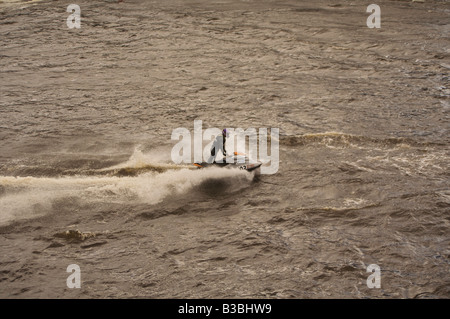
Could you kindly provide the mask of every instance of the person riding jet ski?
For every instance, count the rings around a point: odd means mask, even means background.
[[[223,157],[227,156],[226,149],[226,138],[229,137],[229,133],[226,128],[222,130],[222,135],[218,135],[214,141],[211,148],[211,156],[208,160],[208,163],[215,163],[215,160],[218,154],[218,150],[222,151]]]
[[[217,167],[236,168],[250,172],[254,171],[258,172],[258,169],[261,167],[262,163],[258,161],[253,161],[245,154],[237,152],[232,152],[232,154],[227,155],[226,146],[226,138],[230,136],[230,132],[226,129],[223,129],[222,134],[217,136],[212,144],[211,151],[210,149],[211,155],[207,162],[197,162],[193,164],[198,168],[201,169],[213,166]],[[224,157],[217,162],[215,161],[220,149]]]

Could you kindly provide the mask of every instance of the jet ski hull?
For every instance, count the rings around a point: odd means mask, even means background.
[[[259,169],[262,164],[260,163],[248,164],[244,163],[240,164],[233,163],[227,164],[229,163],[211,163],[203,162],[201,163],[195,163],[194,165],[198,167],[199,169],[203,168],[212,167],[236,168],[250,172]]]
[[[246,157],[244,162],[240,161],[240,162],[235,159],[237,158],[233,158],[233,162],[229,163],[226,162],[226,158],[225,160],[224,158],[222,163],[215,162],[211,163],[204,162],[200,163],[194,163],[194,165],[200,169],[202,168],[213,167],[235,168],[236,168],[250,172],[258,170],[262,164],[261,162],[250,163],[249,159]]]

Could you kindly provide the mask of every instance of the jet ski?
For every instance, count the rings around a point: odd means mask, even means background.
[[[194,163],[195,166],[200,169],[202,168],[213,167],[237,168],[250,172],[257,170],[263,164],[260,162],[251,163],[249,158],[246,154],[235,152],[234,151],[234,155],[228,156],[223,158],[222,163],[215,162],[211,163],[204,162],[198,163]]]

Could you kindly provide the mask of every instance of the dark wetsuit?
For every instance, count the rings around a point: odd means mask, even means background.
[[[226,141],[226,136],[220,135],[218,135],[212,145],[211,150],[211,158],[207,161],[210,162],[214,162],[219,150],[222,151],[223,155],[226,156],[226,154],[227,156],[225,147]]]

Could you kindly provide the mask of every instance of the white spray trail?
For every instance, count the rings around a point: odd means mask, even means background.
[[[182,194],[210,179],[230,180],[240,187],[249,185],[254,176],[243,170],[235,169],[210,168],[200,170],[183,169],[179,170],[169,170],[163,173],[148,173],[133,177],[108,177],[84,176],[53,178],[21,177],[0,177],[0,189],[3,189],[3,194],[0,198],[0,225],[13,221],[41,216],[52,211],[52,205],[55,201],[70,198],[76,198],[86,203],[115,203],[122,204],[138,203],[155,204],[160,202],[170,195]]]

